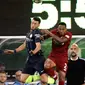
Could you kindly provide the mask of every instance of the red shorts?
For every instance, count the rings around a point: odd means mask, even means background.
[[[62,71],[66,73],[67,69],[68,58],[67,55],[62,55],[62,57],[60,53],[60,55],[56,55],[56,53],[54,57],[51,53],[48,57],[50,59],[56,64],[56,67],[57,69]]]

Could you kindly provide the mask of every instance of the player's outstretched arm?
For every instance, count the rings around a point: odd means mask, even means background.
[[[68,40],[68,38],[64,37],[59,37],[56,35],[55,35],[48,30],[45,30],[45,33],[49,35],[57,41],[61,43],[67,42]],[[68,37],[69,37],[69,36],[68,35]]]
[[[4,53],[7,54],[11,54],[19,52],[25,49],[26,45],[26,40],[24,43],[17,48],[13,50],[9,50],[9,49],[4,50]]]
[[[14,52],[14,50],[11,50],[7,49],[2,52],[5,54],[13,54]]]
[[[14,50],[14,51],[19,52],[25,49],[26,47],[26,40],[24,43]]]
[[[42,34],[40,38],[42,40],[48,39],[50,37],[49,34],[50,33],[45,32],[48,30],[46,29],[41,29],[41,32]]]
[[[50,32],[49,35],[57,41],[61,43],[67,42],[68,40],[68,38],[64,37],[58,37],[58,36],[53,34],[53,33]]]

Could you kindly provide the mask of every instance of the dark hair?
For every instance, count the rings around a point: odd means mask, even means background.
[[[39,17],[34,17],[33,20],[38,21],[40,24],[41,22],[41,21]]]
[[[66,23],[65,22],[61,22],[57,25],[64,25],[66,28]]]

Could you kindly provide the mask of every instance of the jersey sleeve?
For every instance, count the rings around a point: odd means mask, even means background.
[[[58,33],[57,32],[57,28],[54,29],[50,31],[50,32],[54,34]]]
[[[40,38],[41,34],[41,32],[37,30],[36,30],[34,35],[35,39],[35,44],[37,42],[41,42]]]
[[[71,40],[72,36],[72,34],[70,32],[66,34],[65,37],[66,38],[69,40]]]

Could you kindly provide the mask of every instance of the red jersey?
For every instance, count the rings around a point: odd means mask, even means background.
[[[59,36],[61,38],[65,37],[69,40],[67,42],[63,43],[59,43],[56,41],[54,40],[56,39],[52,39],[52,48],[51,55],[54,56],[56,55],[58,57],[59,55],[59,57],[63,55],[66,56],[68,56],[68,48],[71,41],[72,35],[71,33],[67,31],[62,37],[58,32],[57,29],[55,29],[51,31],[53,34]]]

